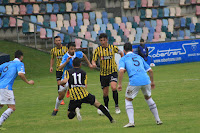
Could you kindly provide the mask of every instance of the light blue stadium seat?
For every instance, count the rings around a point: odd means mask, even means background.
[[[102,34],[100,33],[106,33],[104,31],[100,30],[98,31],[98,35]]]
[[[127,21],[128,23],[128,21],[127,17],[123,16],[122,19],[122,23],[125,23],[125,25]]]
[[[132,42],[134,43],[140,43],[141,37],[141,35],[140,34],[136,34],[135,39],[136,40]]]
[[[43,28],[41,26],[37,25],[37,30],[36,28],[37,32],[40,32],[40,28]],[[38,22],[37,23],[37,24],[41,24],[42,26],[42,23]]]
[[[107,26],[108,22],[108,18],[103,18],[103,24],[106,24]]]
[[[82,40],[82,48],[87,48],[88,46],[88,41],[84,40]]]
[[[101,24],[100,27],[102,32],[103,31],[105,34],[106,30],[106,25],[105,24]]]
[[[97,20],[97,24],[100,25],[102,25],[102,19],[100,18],[95,19]]]
[[[183,30],[179,30],[179,35],[178,39],[180,40],[184,39],[184,31]]]
[[[134,22],[133,16],[128,16],[128,21],[130,22]]]
[[[178,37],[178,32],[179,31],[175,30],[173,32],[173,37],[177,37],[176,38]]]
[[[0,4],[0,12],[5,13],[6,13],[6,10],[4,6],[3,5],[1,6]],[[1,15],[1,14],[0,13],[0,15]]]
[[[77,24],[79,28],[83,25],[83,21],[82,20],[79,20],[78,19]]]
[[[158,13],[157,9],[152,9],[152,18],[157,18],[158,14]]]
[[[95,20],[95,12],[91,12],[89,13],[90,19],[91,21],[92,19]]]
[[[50,3],[46,4],[46,8],[47,12],[46,10],[47,13],[52,13],[53,8],[52,4],[48,4]]]
[[[182,28],[186,27],[186,19],[185,18],[181,18],[181,27],[184,27]]]
[[[47,28],[46,31],[46,37],[48,38],[52,38],[52,30]]]
[[[68,33],[71,34],[75,31],[74,30],[73,27],[69,26],[68,29]]]
[[[119,25],[117,23],[113,23],[113,29],[115,29],[117,31],[119,29]]]
[[[42,0],[37,0],[37,2],[42,2]]]
[[[56,27],[56,22],[52,21],[50,21],[50,27],[52,28],[56,28],[57,26]]]
[[[31,15],[30,17],[31,21],[32,22],[37,23],[37,19],[36,16]]]
[[[149,32],[148,34],[147,41],[148,42],[152,42],[154,35],[154,34]]]
[[[96,24],[96,22],[93,18],[91,21],[90,19],[90,24],[92,25]]]
[[[26,5],[27,13],[28,14],[32,14],[33,12],[33,8],[32,4],[28,4]]]
[[[108,15],[106,11],[103,11],[102,14],[102,18],[108,18]]]
[[[91,31],[91,33],[92,39],[96,40],[97,34],[95,31]]]
[[[150,27],[149,30],[149,32],[153,34],[155,32],[155,28],[154,27]]]
[[[169,17],[169,12],[170,14],[169,8],[164,8],[164,17]]]
[[[59,13],[59,5],[56,3],[54,3],[53,6],[53,13]]]
[[[160,0],[160,6],[165,6],[165,0]]]
[[[63,43],[64,39],[64,34],[60,33],[56,35],[59,36],[60,36],[61,40],[61,43]]]
[[[185,32],[186,36],[190,38],[191,35],[190,30],[185,30]]]
[[[78,9],[78,3],[77,2],[73,2],[72,5],[72,11],[76,11],[77,13]]]
[[[168,26],[168,20],[166,19],[162,19],[163,26],[169,27]]]
[[[2,28],[2,19],[0,17],[0,28]]]
[[[136,28],[136,32],[138,35],[142,35],[142,28],[138,28],[140,27]]]
[[[77,16],[77,23],[78,21],[83,19],[83,17],[82,13],[78,13],[76,14]]]
[[[195,32],[195,25],[192,23],[190,23],[190,32],[193,33]]]

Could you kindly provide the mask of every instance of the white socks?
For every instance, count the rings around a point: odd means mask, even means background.
[[[132,103],[132,101],[128,101],[126,98],[125,101],[126,111],[129,119],[129,123],[134,123],[134,111]]]
[[[156,121],[160,121],[159,114],[158,116],[158,111],[155,103],[151,97],[150,99],[146,100],[147,104],[148,104],[151,111],[154,116]]]
[[[15,111],[10,108],[9,108],[1,115],[0,120],[0,125],[2,125],[2,124],[12,113],[13,112]]]
[[[63,100],[59,100],[57,96],[55,107],[55,109],[58,109],[60,105],[60,104],[62,101]]]

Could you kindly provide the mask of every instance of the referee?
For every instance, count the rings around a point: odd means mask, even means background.
[[[101,87],[103,91],[103,97],[105,106],[108,108],[109,96],[108,98],[109,88],[110,84],[112,89],[113,94],[113,98],[115,102],[115,110],[116,114],[120,114],[121,112],[119,108],[118,101],[117,82],[118,80],[117,65],[115,61],[115,53],[117,53],[121,55],[122,58],[123,56],[123,52],[119,50],[117,46],[112,45],[108,44],[108,38],[106,34],[105,33],[101,33],[103,34],[100,34],[99,38],[101,45],[96,48],[94,53],[93,56],[92,62],[93,68],[95,68],[97,67],[96,62],[98,59],[99,57],[100,61],[100,77]]]

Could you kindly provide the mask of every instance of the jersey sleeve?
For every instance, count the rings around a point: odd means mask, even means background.
[[[145,71],[146,70],[147,73],[151,68],[142,57],[140,58],[142,59],[144,66]]]
[[[78,55],[75,55],[79,58],[83,58],[83,52],[81,51],[77,51],[76,54]]]
[[[64,78],[65,78],[69,79],[69,73],[66,69],[64,73]]]
[[[60,65],[64,64],[66,61],[68,57],[66,53],[62,58],[62,60]]]
[[[97,47],[94,52],[92,60],[96,62],[98,58],[98,51],[99,51]]]
[[[20,73],[21,73],[25,74],[25,70],[24,63],[23,64],[22,62],[18,64],[17,67],[17,72]]]
[[[51,49],[50,55],[51,53],[51,59],[54,58],[54,49]]]
[[[125,69],[125,65],[124,58],[121,58],[119,62],[119,71],[121,69]]]

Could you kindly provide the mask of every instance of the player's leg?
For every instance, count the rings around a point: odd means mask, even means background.
[[[58,89],[58,94],[60,95],[56,98],[56,102],[55,107],[52,113],[52,116],[55,116],[57,114],[59,106],[60,106],[60,104],[62,101],[65,95],[67,89],[67,85],[63,86],[60,85]]]
[[[5,111],[3,113],[0,118],[0,125],[4,124],[2,123],[6,121],[5,120],[16,110],[15,105],[8,105],[8,109]]]
[[[68,108],[68,118],[71,119],[73,119],[76,115],[77,117],[77,118],[80,122],[82,119],[82,118],[80,114],[81,102],[80,101],[76,101],[70,100]]]
[[[99,109],[107,116],[111,123],[112,123],[116,122],[114,120],[107,109],[100,103],[95,99],[94,106]]]
[[[144,97],[148,105],[150,110],[154,116],[155,119],[157,124],[160,125],[162,124],[162,121],[160,120],[156,104],[152,98],[151,95],[151,86],[150,85],[146,85],[141,88],[143,89],[141,89],[144,95]]]
[[[126,90],[125,97],[126,95],[125,104],[126,110],[129,121],[129,123],[123,127],[133,127],[135,126],[134,121],[134,110],[133,106],[132,101],[137,95],[140,89],[140,86],[128,86]]]
[[[109,90],[109,82],[110,80],[109,76],[100,76],[100,80],[102,89],[103,89],[103,94],[104,104],[108,109],[109,96],[108,98]]]
[[[61,81],[63,72],[61,71],[56,71],[56,76],[58,88],[59,91],[59,86],[61,85],[59,85]],[[60,105],[64,105],[65,104],[63,99],[60,104]]]

